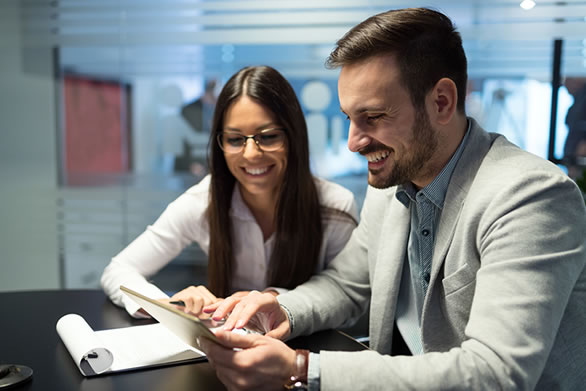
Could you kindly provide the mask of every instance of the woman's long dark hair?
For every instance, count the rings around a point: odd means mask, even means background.
[[[273,113],[287,134],[287,165],[279,191],[276,215],[276,236],[267,277],[268,285],[291,289],[309,279],[316,269],[323,235],[322,218],[318,194],[310,169],[307,129],[303,113],[293,88],[279,72],[268,66],[245,67],[231,77],[221,91],[216,104],[210,138],[210,162],[211,182],[209,203],[207,214],[210,230],[208,277],[208,286],[215,295],[224,297],[232,293],[231,281],[234,268],[233,226],[229,215],[233,191],[236,180],[229,170],[222,151],[216,141],[217,134],[223,130],[225,113],[234,102],[244,94]]]

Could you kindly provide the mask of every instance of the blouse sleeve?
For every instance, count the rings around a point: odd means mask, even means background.
[[[347,189],[337,184],[320,180],[326,183],[321,186],[321,204],[334,210],[334,213],[326,215],[324,219],[324,232],[322,248],[323,256],[323,264],[319,271],[325,269],[328,265],[345,246],[349,239],[358,222],[358,208],[353,193]],[[335,211],[341,212],[343,213],[335,213]]]
[[[207,176],[197,185],[187,191],[169,205],[154,224],[148,226],[146,230],[117,255],[113,257],[110,263],[105,269],[101,278],[101,285],[107,295],[116,305],[124,307],[131,316],[140,317],[139,306],[120,291],[119,287],[122,285],[155,299],[168,297],[164,292],[146,279],[153,275],[175,258],[184,248],[193,242],[198,242],[206,252],[209,233],[204,214],[207,207],[208,187],[209,181]]]
[[[325,235],[327,235],[327,241],[323,242],[325,247],[324,270],[327,266],[345,246],[357,225],[356,220],[338,218],[336,219],[330,219],[330,220],[326,229]]]

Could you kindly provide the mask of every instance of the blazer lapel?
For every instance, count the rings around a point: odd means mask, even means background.
[[[397,298],[400,286],[403,263],[406,255],[410,221],[409,209],[395,198],[395,192],[390,192],[389,197],[389,206],[384,215],[380,233],[378,237],[378,250],[375,256],[375,262],[373,266],[372,295],[370,315],[370,329],[371,347],[381,353],[389,354],[391,350],[393,326]]]
[[[454,170],[448,187],[435,241],[435,246],[433,255],[431,277],[428,292],[432,292],[438,279],[444,278],[440,273],[452,241],[458,219],[469,190],[475,178],[477,172],[482,161],[478,156],[483,156],[488,152],[494,138],[486,132],[472,118],[468,118],[472,123],[468,140],[464,150]],[[429,303],[429,293],[424,300],[423,313],[423,318],[425,318],[426,308]]]

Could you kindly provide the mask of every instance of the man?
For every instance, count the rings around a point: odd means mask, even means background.
[[[217,83],[216,79],[210,79],[205,82],[204,93],[194,101],[182,107],[181,112],[183,118],[187,121],[194,131],[199,132],[210,133],[214,110],[216,105],[217,97],[215,92]]]
[[[404,9],[375,15],[350,30],[338,43],[327,64],[340,68],[339,89],[341,108],[350,120],[349,148],[364,155],[369,163],[369,187],[359,224],[348,243],[329,268],[289,293],[275,297],[253,292],[243,299],[229,298],[219,306],[213,316],[220,317],[233,310],[224,328],[242,327],[255,312],[263,313],[269,336],[283,339],[339,326],[346,320],[360,315],[370,302],[370,350],[359,352],[321,352],[317,354],[291,350],[279,340],[263,336],[244,336],[222,331],[216,334],[224,346],[204,342],[204,350],[228,389],[278,389],[282,383],[302,385],[307,379],[310,389],[335,390],[411,389],[488,390],[577,390],[586,385],[586,248],[586,211],[577,186],[554,165],[517,148],[501,136],[483,131],[473,119],[465,117],[466,61],[460,37],[447,17],[428,9]],[[394,328],[400,333],[412,355],[391,355]]]
[[[584,166],[584,160],[586,160],[586,78],[574,77],[567,77],[564,83],[568,91],[575,100],[568,110],[565,121],[568,128],[568,133],[564,147],[564,161],[568,169],[568,175],[573,179],[579,179],[582,175],[582,171],[586,169]]]

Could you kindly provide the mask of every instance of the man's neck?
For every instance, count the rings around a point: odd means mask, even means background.
[[[451,159],[464,137],[468,128],[468,121],[466,115],[455,115],[448,125],[438,131],[438,146],[436,152],[433,157],[429,162],[426,171],[428,172],[412,182],[416,189],[419,190],[431,183]]]

